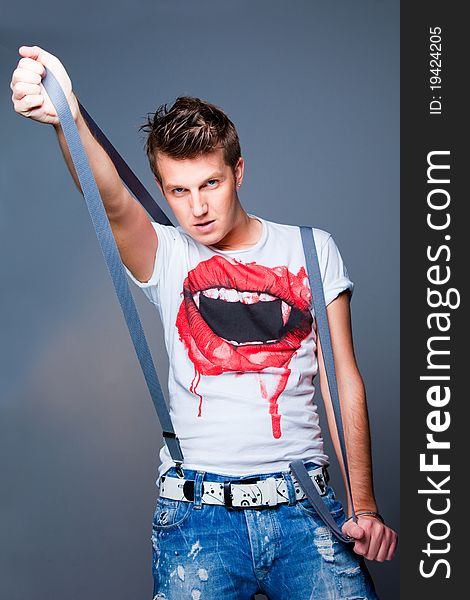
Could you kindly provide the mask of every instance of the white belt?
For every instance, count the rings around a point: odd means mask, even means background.
[[[284,478],[269,477],[265,479],[245,477],[247,478],[222,482],[203,481],[201,502],[207,504],[224,505],[230,508],[250,508],[266,506],[274,506],[280,503],[288,503],[289,499],[287,484]],[[186,501],[194,501],[194,480],[190,480],[179,477],[168,476],[162,475],[160,486],[160,496],[165,498]],[[326,495],[328,478],[326,468],[318,467],[308,471],[313,483],[321,496]],[[295,491],[295,499],[300,500],[307,497],[293,475],[291,475]]]

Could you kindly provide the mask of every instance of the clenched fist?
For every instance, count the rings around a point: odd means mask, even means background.
[[[62,87],[70,106],[74,119],[76,119],[79,113],[78,101],[72,91],[71,81],[64,67],[58,58],[37,46],[20,46],[19,53],[22,57],[12,75],[10,86],[12,90],[12,101],[16,112],[23,116],[39,122],[58,125],[59,121],[55,108],[41,82],[46,73],[46,69],[51,71]]]

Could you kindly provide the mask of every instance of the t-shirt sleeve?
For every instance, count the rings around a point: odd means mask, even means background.
[[[346,267],[344,263],[340,252],[331,234],[328,234],[327,240],[320,249],[319,260],[325,297],[325,304],[327,305],[331,302],[342,292],[346,290],[350,291],[351,297],[354,289],[354,284],[350,278]]]
[[[150,278],[147,282],[143,282],[136,279],[130,270],[124,264],[124,267],[129,277],[143,292],[152,303],[160,305],[160,291],[165,285],[168,275],[169,269],[171,269],[171,263],[177,256],[181,256],[181,248],[182,244],[181,235],[175,227],[152,222],[154,228],[158,238],[158,245],[154,262],[153,272]]]

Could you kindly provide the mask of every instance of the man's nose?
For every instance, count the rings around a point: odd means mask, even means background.
[[[192,194],[192,210],[195,217],[201,216],[207,212],[207,203],[203,199],[200,194],[196,192]]]

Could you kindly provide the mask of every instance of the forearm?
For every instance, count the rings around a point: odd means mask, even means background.
[[[360,374],[357,370],[354,374],[337,374],[338,393],[340,398],[343,427],[347,452],[350,478],[354,505],[356,511],[365,510],[377,511],[377,504],[374,496],[371,451],[370,430],[367,409],[365,388]],[[335,451],[339,461],[343,478],[346,484],[345,470],[341,453],[335,417],[333,413],[329,391],[324,379],[321,383],[321,391],[325,404],[329,426]],[[348,515],[352,514],[349,496],[348,496]]]
[[[122,182],[113,163],[106,152],[92,134],[79,110],[78,103],[74,96],[71,107],[77,127],[104,205],[109,218],[114,215],[118,214],[123,202],[124,195],[128,193],[127,189]],[[64,134],[60,125],[54,125],[55,130],[59,144],[67,166],[78,189],[82,192],[80,184],[65,138]]]
[[[374,496],[371,449],[370,430],[367,408],[365,388],[361,377],[358,375],[351,378],[338,381],[338,390],[340,397],[343,423],[347,452],[354,507],[356,511],[368,510],[377,511],[377,504]],[[352,507],[348,506],[349,515]]]

